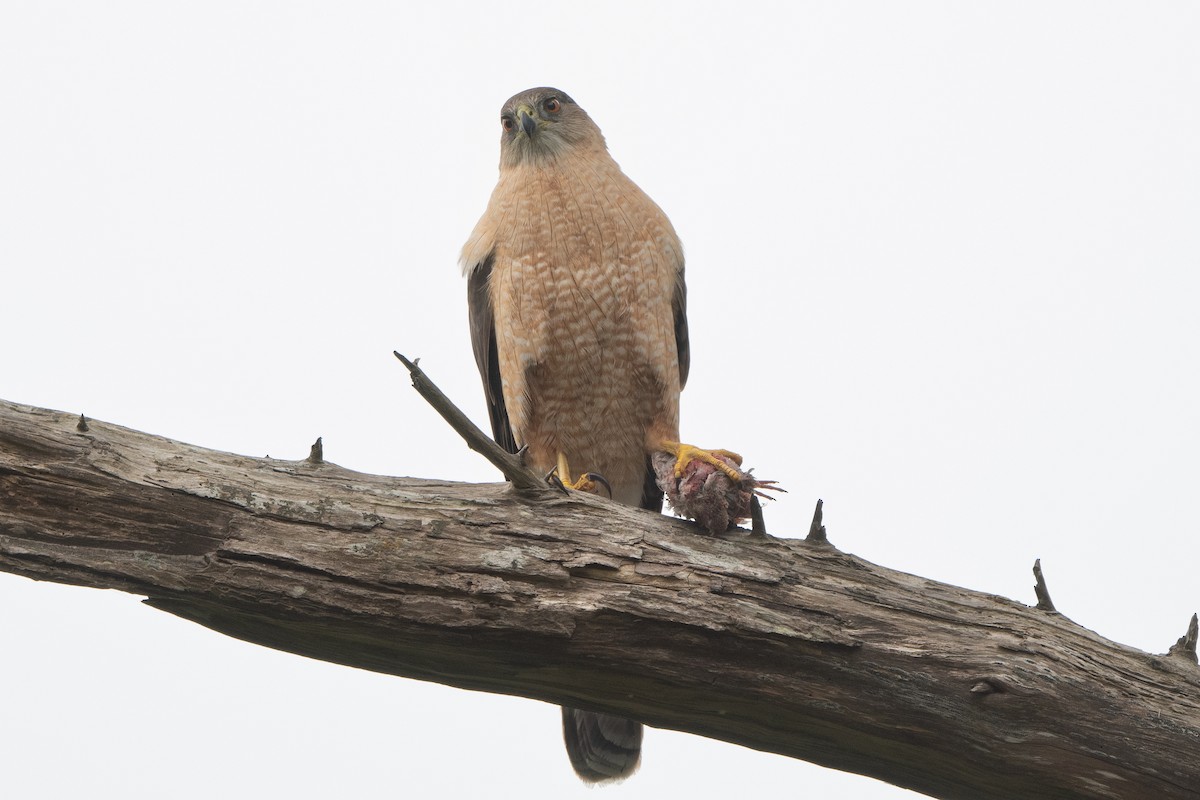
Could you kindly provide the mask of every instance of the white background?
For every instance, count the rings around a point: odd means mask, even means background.
[[[320,434],[329,460],[361,471],[479,481],[498,479],[412,391],[392,349],[411,355],[480,422],[487,421],[467,335],[464,285],[455,260],[495,181],[501,102],[527,86],[558,85],[593,114],[619,163],[669,213],[687,248],[693,361],[682,414],[685,439],[734,449],[791,492],[767,511],[773,533],[803,535],[818,496],[836,545],[882,565],[1032,603],[1031,563],[1040,556],[1060,611],[1115,641],[1163,653],[1199,607],[1200,449],[1200,13],[1194,3],[599,3],[5,3],[0,9],[0,395],[237,453],[301,459]],[[553,706],[354,671],[244,644],[139,605],[136,597],[0,577],[0,738],[6,798],[284,797],[725,798],[732,796],[899,798],[898,788],[678,733],[649,731],[642,771],[626,784],[588,795],[567,766]]]

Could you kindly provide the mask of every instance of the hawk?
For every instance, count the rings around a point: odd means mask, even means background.
[[[460,262],[467,276],[471,336],[496,441],[513,453],[525,446],[527,463],[535,469],[554,473],[568,489],[595,490],[598,475],[616,502],[661,511],[663,497],[650,462],[651,453],[667,453],[677,458],[677,469],[694,458],[716,464],[713,454],[679,443],[679,396],[688,376],[689,354],[683,250],[675,230],[662,210],[624,173],[609,154],[604,137],[589,115],[565,92],[543,87],[520,92],[502,105],[499,179],[486,209],[463,248]],[[562,708],[564,737],[571,763],[583,781],[600,782],[625,778],[639,765],[642,724],[606,714]],[[572,481],[571,465],[586,470]]]

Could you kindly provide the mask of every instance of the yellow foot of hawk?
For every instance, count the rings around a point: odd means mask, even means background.
[[[688,444],[677,442],[664,441],[659,445],[662,451],[675,456],[674,474],[677,479],[683,477],[687,465],[695,459],[710,465],[721,471],[735,483],[739,483],[749,476],[738,468],[743,462],[742,456],[731,451],[721,449],[707,450]],[[730,465],[726,459],[735,463],[737,467]]]

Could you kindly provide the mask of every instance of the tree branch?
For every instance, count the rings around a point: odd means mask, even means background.
[[[520,494],[533,498],[546,494],[550,489],[545,477],[539,476],[525,465],[522,451],[517,454],[509,453],[481,430],[432,382],[418,366],[418,360],[410,360],[395,350],[394,355],[408,369],[414,388],[466,442],[469,448],[481,454],[499,470]]]
[[[77,416],[0,402],[0,569],[36,578],[145,594],[151,605],[248,641],[370,670],[600,710],[872,776],[940,798],[1193,798],[1200,783],[1200,670],[1186,658],[1158,657],[1113,643],[1054,613],[878,567],[830,546],[736,532],[714,538],[683,522],[573,492],[521,496],[508,485],[476,485],[364,475],[315,458],[295,462],[243,457],[194,447]]]

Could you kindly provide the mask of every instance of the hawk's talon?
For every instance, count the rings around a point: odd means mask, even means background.
[[[609,499],[613,499],[613,493],[612,486],[604,476],[599,473],[589,472],[580,477],[582,482],[585,478],[586,479],[602,486],[606,489]]]
[[[555,488],[561,491],[565,494],[570,494],[567,487],[559,476],[557,467],[552,469],[545,475],[544,480],[553,488]]]

